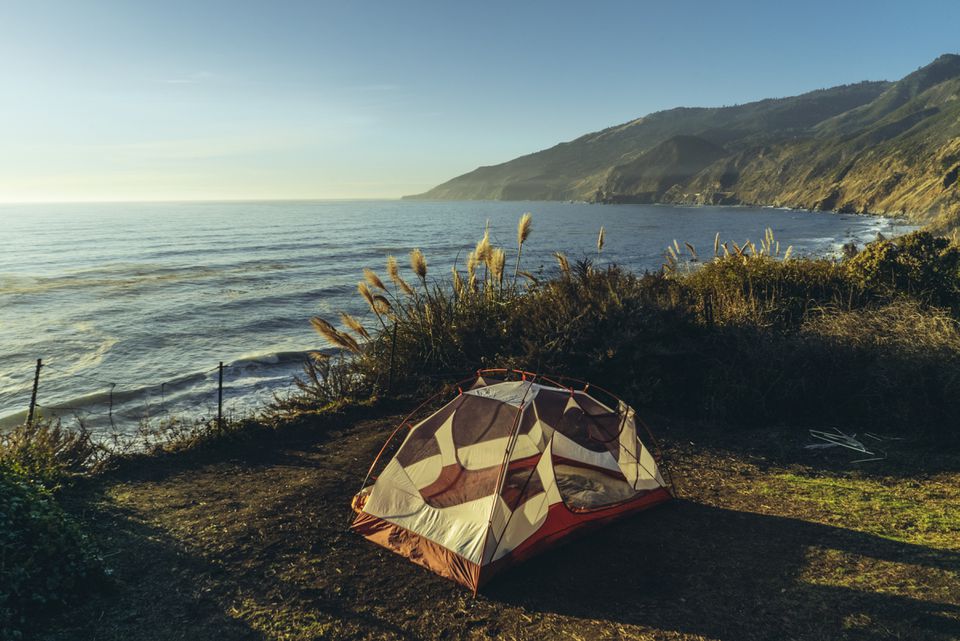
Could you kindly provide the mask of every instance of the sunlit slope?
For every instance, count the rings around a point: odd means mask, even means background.
[[[897,82],[866,82],[812,92],[798,96],[720,108],[679,108],[657,113],[494,166],[479,168],[413,198],[444,199],[558,200],[567,199],[609,202],[645,202],[759,204],[883,213],[939,214],[945,219],[960,216],[960,55],[945,55]]]

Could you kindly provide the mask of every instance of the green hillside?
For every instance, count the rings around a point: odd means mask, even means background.
[[[720,108],[680,108],[659,112],[497,165],[478,168],[410,199],[581,200],[596,202],[649,202],[769,205],[875,213],[908,213],[946,225],[960,221],[960,55],[945,55],[896,82],[862,82],[789,97]]]

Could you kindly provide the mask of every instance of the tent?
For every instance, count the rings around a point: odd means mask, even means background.
[[[587,386],[574,388],[547,377],[513,370],[483,370],[460,386],[460,394],[416,425],[405,420],[388,440],[371,467],[363,488],[353,499],[356,515],[351,528],[366,538],[476,592],[496,574],[579,533],[672,498],[656,458],[637,436],[637,425],[643,425],[631,408],[617,398],[607,406],[595,397],[600,388]],[[408,430],[398,451],[383,468],[372,485],[367,484],[385,452],[405,426]]]

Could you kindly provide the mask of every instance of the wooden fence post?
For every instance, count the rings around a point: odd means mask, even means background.
[[[222,360],[219,364],[218,397],[218,419],[217,417],[218,428],[222,430],[223,426],[222,404],[223,394],[223,374],[224,366]]]
[[[37,397],[40,372],[42,367],[42,359],[38,358],[36,364],[35,374],[33,383],[32,392],[28,413],[27,424],[29,425],[33,423]]]

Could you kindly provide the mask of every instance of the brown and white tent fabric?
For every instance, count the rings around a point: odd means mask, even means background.
[[[497,573],[581,531],[668,500],[671,496],[654,456],[638,438],[636,412],[620,400],[615,409],[602,404],[586,389],[572,389],[552,380],[524,373],[522,380],[504,381],[482,372],[473,385],[423,421],[409,427],[405,440],[374,482],[355,497],[353,531],[475,591]]]

